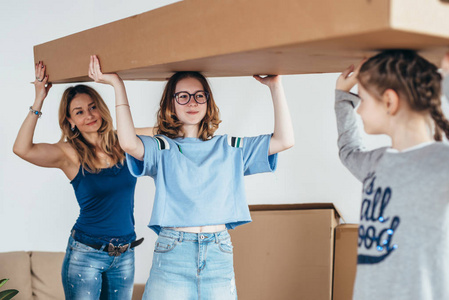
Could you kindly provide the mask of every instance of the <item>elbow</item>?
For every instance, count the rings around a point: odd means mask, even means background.
[[[294,134],[291,134],[288,138],[284,140],[283,146],[285,147],[285,150],[292,148],[295,144],[295,141]]]
[[[281,147],[279,147],[283,150],[279,151],[279,152],[287,150],[293,147],[295,143],[294,137],[290,139],[286,140],[282,142]]]
[[[131,143],[127,142],[119,141],[120,147],[122,148],[124,152],[132,155],[135,151],[137,149],[137,145],[135,143]]]
[[[13,150],[12,148],[14,154],[20,157],[20,158],[24,159],[25,155],[25,153],[24,149],[15,144],[14,143]]]
[[[132,152],[134,148],[129,145],[125,143],[120,143],[120,146],[124,152],[128,153],[132,153]]]
[[[295,143],[295,141],[293,140],[289,141],[285,143],[284,142],[283,148],[284,146],[284,150],[287,150],[293,147]]]
[[[270,149],[269,153],[274,154],[274,153],[278,153],[284,151],[293,147],[295,143],[294,137],[284,138],[279,139],[273,136],[271,141],[270,144]]]

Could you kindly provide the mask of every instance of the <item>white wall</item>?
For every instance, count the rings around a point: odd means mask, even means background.
[[[149,1],[91,0],[75,1],[60,0],[40,1],[23,0],[19,1],[1,1],[0,6],[0,82],[2,96],[0,114],[1,135],[0,212],[0,252],[21,250],[64,251],[69,232],[78,215],[79,208],[68,180],[60,170],[39,168],[20,159],[12,153],[12,146],[20,126],[34,100],[34,87],[30,82],[34,80],[33,45],[38,44],[162,6],[176,1],[157,0]],[[296,146],[280,155],[277,173],[251,176],[246,179],[247,196],[249,204],[278,203],[334,202],[347,222],[358,222],[359,200],[361,186],[339,162],[336,143],[337,136],[333,108],[333,94],[337,74],[284,76],[283,80],[295,128]],[[241,136],[254,135],[271,132],[273,128],[273,114],[269,90],[251,78],[215,78],[210,80],[221,114],[223,122],[218,132]],[[136,282],[145,282],[150,268],[155,234],[146,227],[151,213],[154,185],[150,177],[138,179],[135,201],[136,234],[146,237],[145,243],[137,248]],[[127,82],[126,85],[136,126],[153,126],[155,121],[155,114],[163,87],[163,83],[153,82]],[[54,85],[44,104],[42,117],[38,122],[34,142],[57,142],[60,135],[57,118],[57,110],[62,93],[68,85]],[[113,92],[111,87],[92,83],[104,98],[115,116]],[[389,142],[386,138],[370,138],[368,142],[372,148]],[[89,61],[86,56],[86,70]]]

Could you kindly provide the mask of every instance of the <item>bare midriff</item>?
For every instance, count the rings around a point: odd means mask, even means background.
[[[173,227],[169,228],[178,231],[193,233],[214,233],[226,230],[226,226],[223,224],[219,224],[221,225],[209,225],[205,226],[189,227]]]

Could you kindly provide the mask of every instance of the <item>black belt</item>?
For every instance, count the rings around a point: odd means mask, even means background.
[[[133,248],[139,245],[143,242],[144,238],[140,239],[132,242],[131,243],[120,246],[115,246],[111,243],[105,247],[104,247],[103,251],[108,252],[109,256],[119,256],[123,253],[129,248]],[[97,250],[99,250],[104,246],[102,245],[95,245],[85,244],[88,246]]]

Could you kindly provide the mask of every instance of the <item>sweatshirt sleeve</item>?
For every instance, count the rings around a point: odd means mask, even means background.
[[[348,169],[359,181],[363,181],[366,176],[385,151],[385,148],[380,148],[372,151],[368,151],[364,149],[363,143],[359,127],[357,121],[354,109],[360,101],[360,99],[357,95],[339,90],[336,90],[335,110],[337,122],[338,138],[339,155],[342,162]]]

